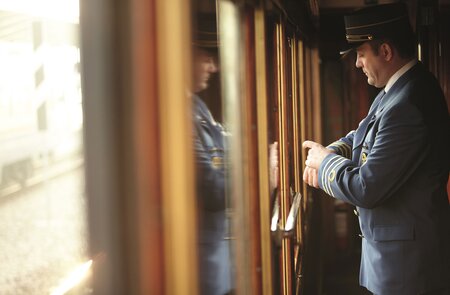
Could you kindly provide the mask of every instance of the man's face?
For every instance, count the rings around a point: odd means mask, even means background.
[[[194,92],[199,92],[206,89],[209,85],[208,83],[212,73],[218,72],[218,68],[215,61],[215,56],[211,53],[203,49],[197,48],[194,53],[193,74],[193,82]]]
[[[367,82],[371,85],[380,88],[385,86],[388,80],[384,72],[385,66],[385,60],[382,55],[375,52],[367,41],[360,46],[356,50],[356,67],[361,68],[364,73],[367,77]]]

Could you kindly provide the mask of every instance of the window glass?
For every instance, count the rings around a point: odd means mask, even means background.
[[[229,167],[228,158],[230,135],[228,127],[224,124],[223,109],[224,104],[222,94],[222,78],[221,49],[219,27],[216,2],[199,0],[193,2],[192,26],[193,30],[192,39],[192,51],[193,55],[192,66],[192,97],[193,111],[196,184],[196,193],[198,208],[198,242],[199,288],[201,294],[231,294],[235,288],[231,228],[231,205],[227,194]]]
[[[62,294],[78,281],[89,267],[87,248],[86,202],[84,188],[84,164],[82,133],[83,124],[80,76],[79,23],[79,0],[0,0],[0,294]]]

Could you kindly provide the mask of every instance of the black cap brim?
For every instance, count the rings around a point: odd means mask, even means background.
[[[355,43],[348,43],[344,46],[342,46],[340,51],[339,51],[341,58],[343,58],[355,51],[356,49],[357,48],[365,42],[357,42]]]

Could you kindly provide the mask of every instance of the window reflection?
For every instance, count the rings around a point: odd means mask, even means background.
[[[218,61],[218,41],[215,9],[207,13],[198,11],[194,14],[192,79],[193,91],[194,141],[196,168],[197,192],[199,218],[199,239],[198,243],[199,259],[199,273],[201,294],[229,294],[233,291],[232,264],[230,238],[230,225],[227,214],[228,208],[225,191],[226,183],[225,177],[226,173],[226,132],[222,125],[217,121],[220,117],[221,101],[218,79],[219,66]],[[211,110],[214,110],[214,117]]]
[[[78,0],[55,1],[45,0],[36,1],[24,0],[7,1],[1,0],[0,5],[0,294],[49,294],[57,291],[70,274],[87,261],[87,235],[83,169],[81,92],[79,67],[80,57],[78,41]]]

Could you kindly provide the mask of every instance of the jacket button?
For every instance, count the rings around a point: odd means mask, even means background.
[[[328,178],[329,182],[331,182],[335,179],[336,175],[336,171],[334,170],[332,170],[329,174]]]
[[[358,236],[363,239],[364,237],[364,235],[360,234]]]
[[[353,211],[356,216],[359,216],[359,212],[355,209]]]

